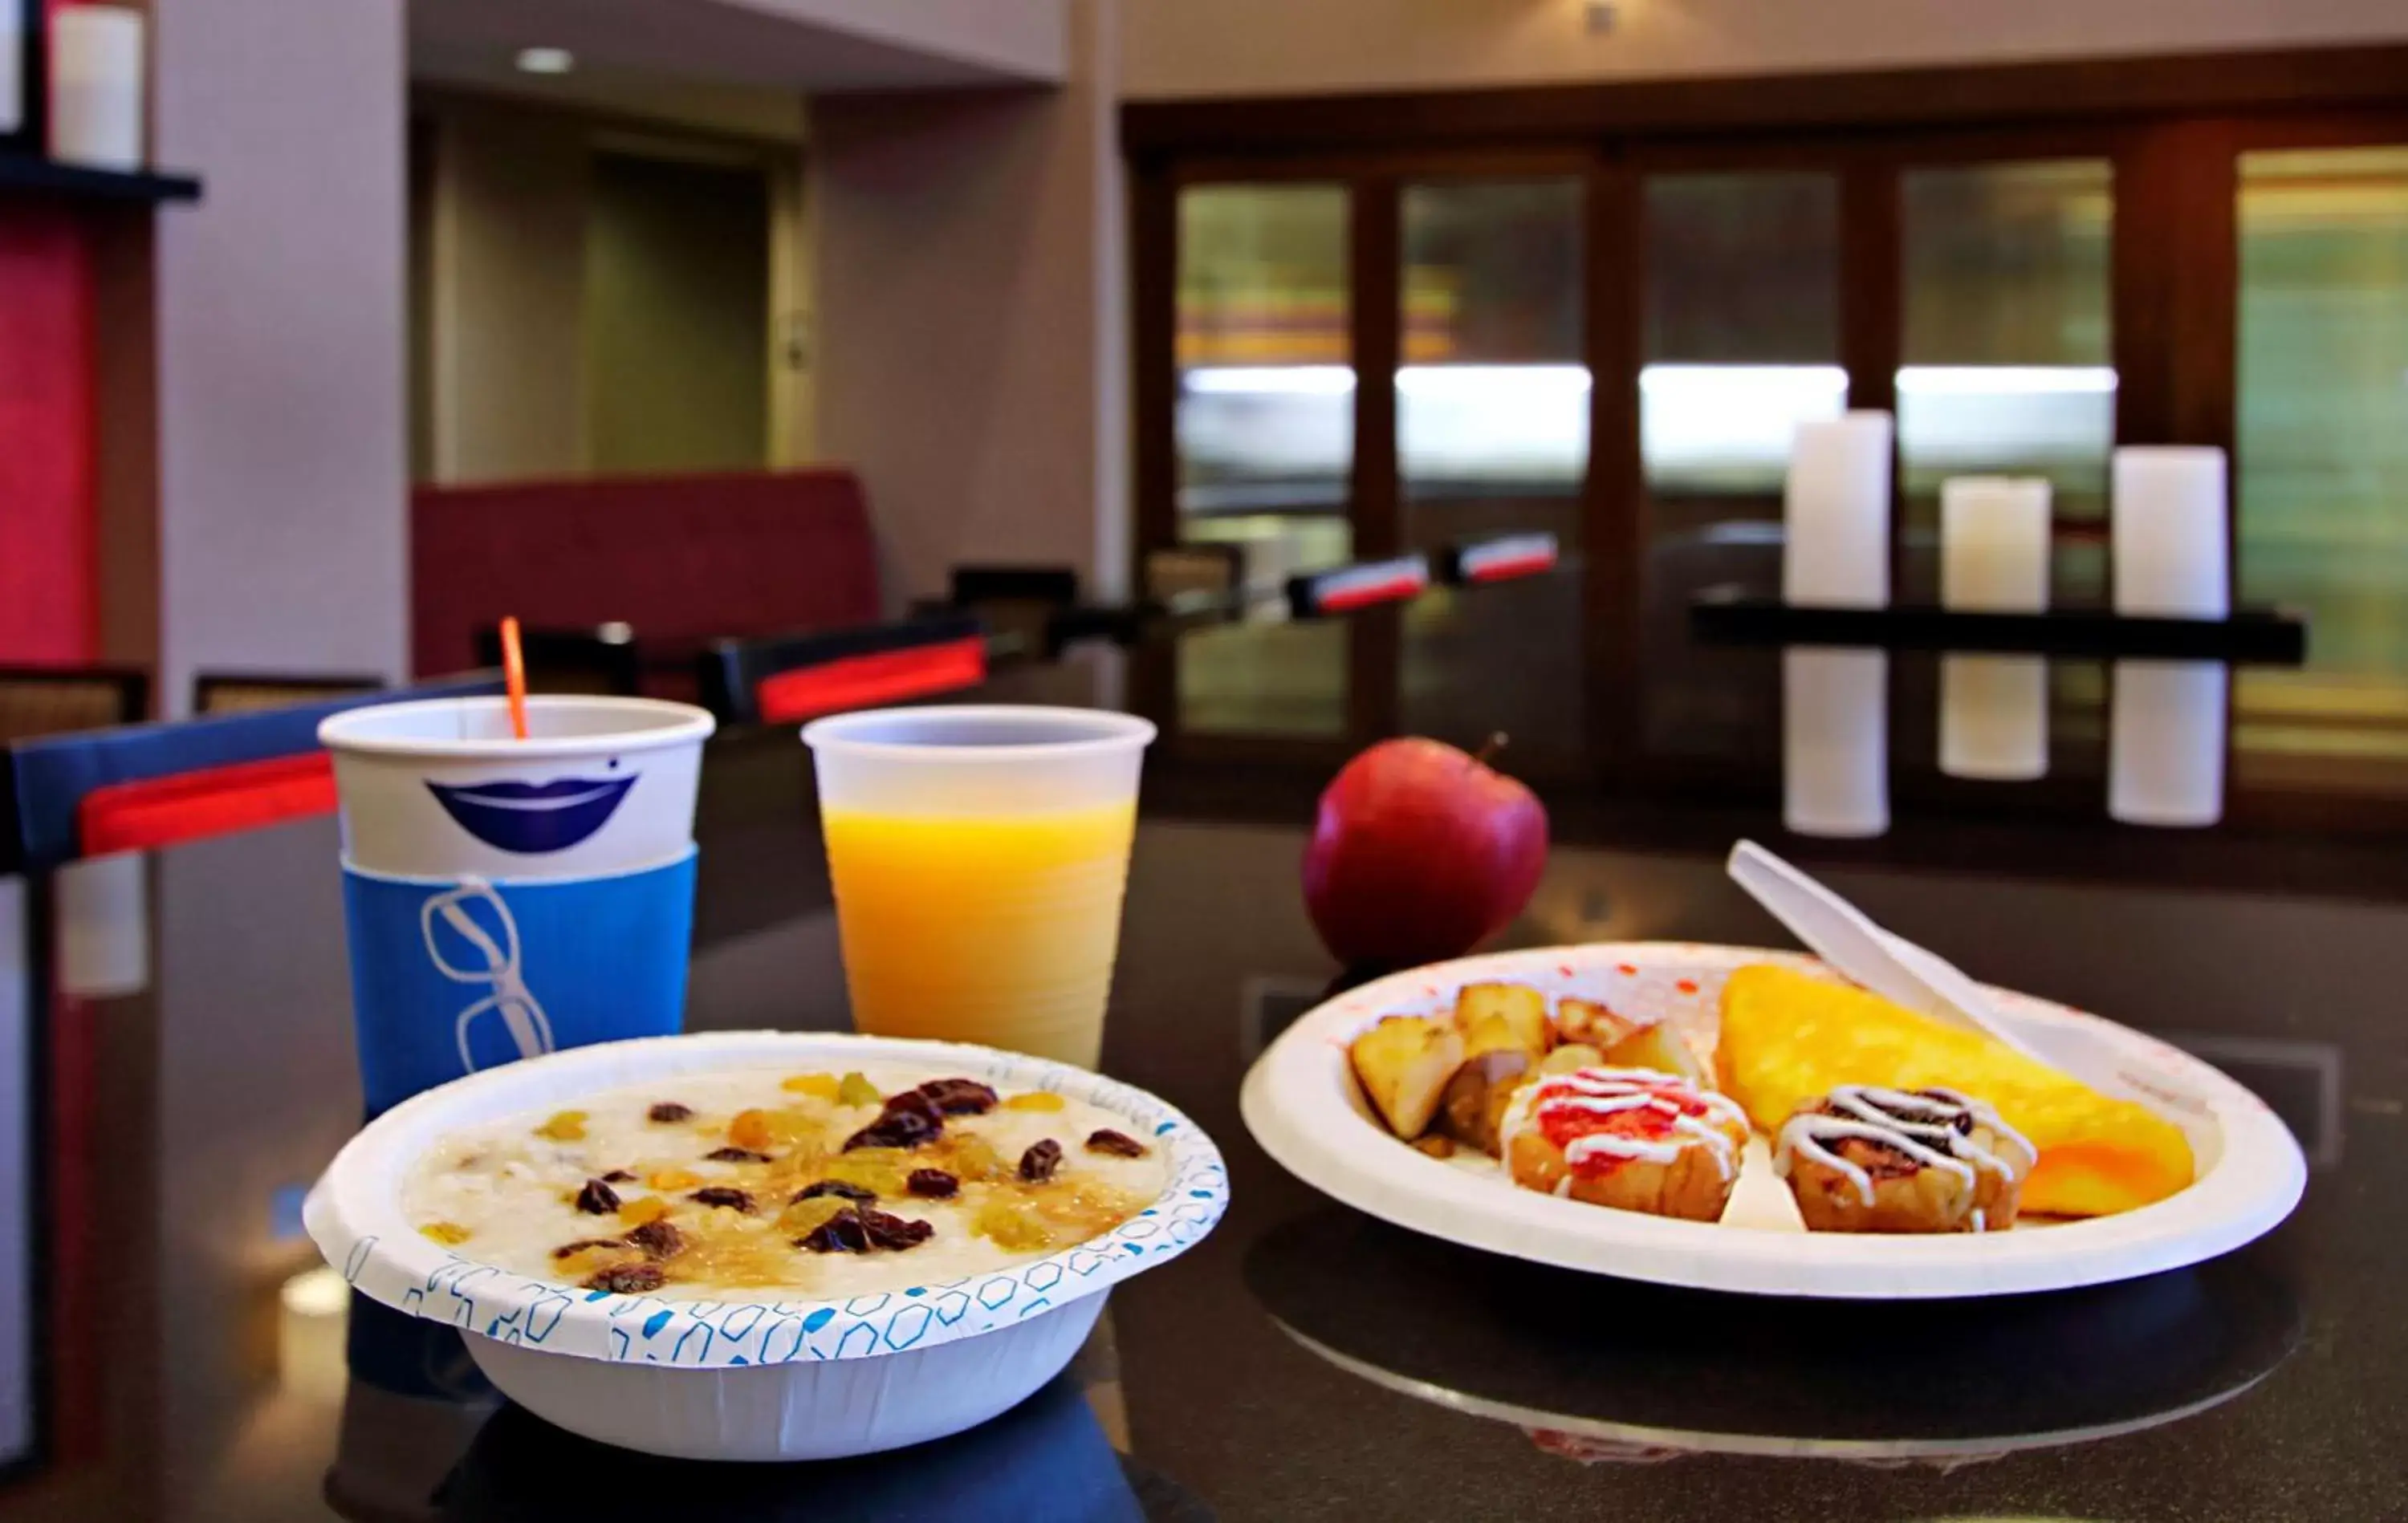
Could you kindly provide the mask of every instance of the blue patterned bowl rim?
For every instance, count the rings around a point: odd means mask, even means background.
[[[1223,1157],[1206,1133],[1169,1103],[1135,1087],[1060,1062],[969,1045],[837,1033],[761,1032],[698,1033],[605,1044],[564,1051],[470,1075],[415,1097],[380,1117],[341,1149],[305,1203],[304,1224],[322,1252],[357,1291],[384,1305],[501,1341],[580,1358],[709,1370],[799,1361],[866,1359],[947,1343],[1007,1328],[1156,1266],[1202,1240],[1226,1210],[1229,1185]],[[422,1236],[401,1212],[400,1189],[411,1166],[441,1137],[463,1127],[670,1075],[778,1066],[899,1064],[974,1076],[1004,1088],[1048,1089],[1115,1113],[1168,1155],[1169,1182],[1146,1209],[1116,1228],[1062,1252],[961,1279],[836,1300],[684,1302],[591,1291],[485,1265]]]

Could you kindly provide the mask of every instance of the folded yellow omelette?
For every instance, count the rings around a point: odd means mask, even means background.
[[[2190,1185],[2196,1165],[2180,1128],[2139,1103],[2114,1099],[1983,1035],[1947,1026],[1862,989],[1768,964],[1737,969],[1724,985],[1717,1065],[1721,1087],[1745,1108],[1756,1127],[1773,1133],[1798,1106],[1846,1083],[1911,1089],[1939,1085],[1987,1102],[2039,1150],[2039,1162],[2020,1192],[2026,1214],[2098,1217],[2149,1204]]]

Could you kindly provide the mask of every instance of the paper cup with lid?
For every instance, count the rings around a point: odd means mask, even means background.
[[[714,726],[709,713],[688,705],[635,698],[540,696],[528,699],[529,739],[515,739],[502,698],[446,699],[358,708],[327,719],[318,733],[332,755],[342,817],[346,915],[356,1032],[367,1113],[372,1117],[417,1092],[489,1067],[589,1043],[671,1033],[681,1028],[696,865],[692,829],[703,742]]]

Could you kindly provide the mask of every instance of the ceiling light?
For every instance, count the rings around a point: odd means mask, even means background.
[[[516,66],[520,71],[538,75],[563,75],[570,72],[575,66],[574,55],[566,49],[554,47],[528,47],[520,50],[516,58]]]

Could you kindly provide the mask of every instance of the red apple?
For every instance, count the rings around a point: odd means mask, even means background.
[[[1460,749],[1426,737],[1379,742],[1349,762],[1320,797],[1314,829],[1303,861],[1303,886],[1309,915],[1329,950],[1347,965],[1406,966],[1459,956],[1507,924],[1525,905],[1539,882],[1547,854],[1546,811],[1526,787]]]

